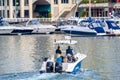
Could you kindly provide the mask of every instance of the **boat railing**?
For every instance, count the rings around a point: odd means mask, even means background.
[[[4,20],[11,23],[14,22],[24,22],[30,20],[37,20],[41,22],[51,22],[53,20],[50,18],[4,18]]]

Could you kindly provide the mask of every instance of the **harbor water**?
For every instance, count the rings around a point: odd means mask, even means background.
[[[56,34],[52,34],[50,35],[13,35],[0,36],[0,80],[120,80],[120,37],[118,36],[112,37],[108,36],[100,37],[71,37],[74,39],[78,41],[78,47],[75,47],[82,53],[87,54],[87,56],[83,61],[81,70],[76,74],[69,74],[61,73],[63,74],[57,73],[48,73],[40,74],[39,71],[40,68],[42,63],[42,57],[47,57],[55,53],[53,47],[54,49],[53,41],[56,39],[63,39],[63,35]]]

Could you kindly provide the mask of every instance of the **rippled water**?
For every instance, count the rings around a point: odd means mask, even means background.
[[[74,40],[75,38],[78,42],[78,47],[77,47],[80,51],[82,53],[87,54],[87,58],[83,61],[82,66],[82,71],[75,75],[71,74],[61,74],[55,73],[47,74],[39,74],[39,70],[42,63],[42,62],[41,58],[45,56],[50,56],[51,54],[55,54],[54,53],[53,47],[54,49],[53,41],[56,39],[62,39],[63,37],[63,35],[23,35],[21,36],[0,36],[0,80],[57,80],[82,80],[120,80],[120,52],[120,37],[73,37]]]

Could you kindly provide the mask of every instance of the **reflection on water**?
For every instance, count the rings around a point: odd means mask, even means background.
[[[0,79],[4,77],[6,77],[6,75],[2,76],[2,74],[13,73],[29,72],[33,72],[32,75],[34,72],[35,71],[39,71],[42,61],[42,59],[41,58],[45,56],[49,56],[52,54],[54,54],[54,49],[53,41],[56,39],[62,39],[63,37],[63,35],[25,35],[21,36],[0,36],[0,75],[1,73]],[[76,76],[72,77],[70,77],[71,79],[69,80],[76,78],[74,79],[78,80],[78,78],[81,80],[87,80],[88,75],[90,75],[90,79],[101,80],[105,79],[106,80],[120,80],[120,58],[119,60],[120,54],[119,55],[120,49],[120,38],[118,37],[72,37],[77,40],[78,40],[78,47],[75,47],[80,50],[81,53],[83,53],[87,54],[87,58],[83,61],[83,65],[82,66],[84,71]],[[102,78],[101,78],[97,76],[96,78],[96,73],[94,73],[94,71],[98,72],[101,76]],[[65,79],[68,78],[68,76],[64,75],[62,75]],[[52,79],[55,78],[58,76],[51,77],[53,78],[51,79],[54,80],[56,79]],[[40,76],[40,79],[33,79],[36,80],[40,80],[41,78]],[[31,73],[26,73],[30,75]],[[81,77],[78,76],[83,75],[82,77]],[[22,76],[19,77],[23,77],[23,74]],[[40,73],[39,75],[41,76]],[[61,79],[61,77],[59,78]],[[7,79],[9,80],[9,78]],[[63,78],[62,79],[63,80],[64,80]],[[87,69],[89,70],[86,70]],[[37,74],[38,76],[38,73]],[[84,79],[83,77],[84,76]]]
[[[86,68],[90,68],[89,69],[95,70],[101,74],[102,75],[106,77],[106,79],[104,80],[108,79],[113,80],[120,80],[120,67],[119,69],[120,63],[120,57],[119,59],[120,55],[119,53],[120,51],[120,38],[118,37],[88,37],[90,38],[85,37],[83,38],[75,38],[79,40],[79,46],[80,44],[82,49],[80,50],[84,51],[82,52],[88,55],[84,62],[84,65],[82,65]]]

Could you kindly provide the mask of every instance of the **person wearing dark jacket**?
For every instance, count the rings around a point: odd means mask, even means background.
[[[60,49],[60,46],[58,46],[58,48],[56,50],[56,54],[61,54],[62,53]]]
[[[72,50],[70,46],[69,45],[67,50],[66,48],[66,55],[70,54],[71,55],[73,56],[73,48]]]

